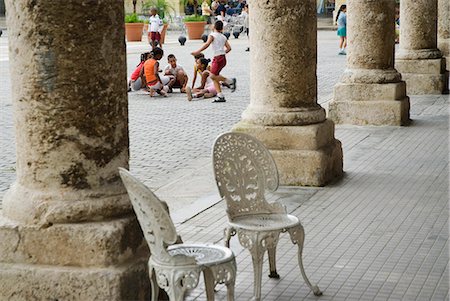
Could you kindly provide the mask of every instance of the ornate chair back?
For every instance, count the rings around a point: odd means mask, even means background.
[[[213,163],[215,178],[221,197],[226,200],[228,217],[232,220],[238,217],[247,215],[273,213],[274,206],[266,201],[265,196],[266,191],[272,192],[276,190],[279,184],[277,167],[273,158],[270,153],[260,141],[253,137],[244,133],[228,132],[220,135],[215,141],[213,149]]]
[[[152,256],[156,258],[159,262],[170,262],[172,257],[168,254],[167,249],[168,246],[176,243],[177,239],[177,234],[173,223],[165,207],[165,204],[156,197],[153,192],[133,176],[125,169],[119,167],[119,172],[123,182],[127,190],[134,210],[149,247]]]

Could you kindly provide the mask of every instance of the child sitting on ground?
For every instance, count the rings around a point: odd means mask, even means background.
[[[146,86],[145,75],[142,71],[142,74],[141,71],[144,65],[145,61],[149,58],[150,58],[150,52],[146,52],[141,54],[140,58],[140,62],[137,66],[136,68],[131,75],[130,80],[128,83],[128,92],[133,91],[138,91]]]
[[[171,79],[168,84],[169,89],[169,93],[172,92],[173,87],[174,88],[180,88],[180,92],[184,93],[185,91],[186,93],[186,86],[188,82],[188,77],[183,67],[182,66],[177,64],[177,60],[174,54],[169,54],[167,58],[168,58],[168,62],[169,64],[165,67],[164,71],[164,75],[169,76]]]
[[[197,68],[199,62],[197,61],[205,57],[203,53],[200,53],[194,56],[195,63],[194,64],[194,72],[192,84],[191,88],[194,89],[197,77],[197,74],[200,74],[201,76],[201,71],[198,70],[198,66]],[[209,68],[210,68],[209,64],[208,67]]]
[[[202,53],[200,53],[194,56],[195,63],[194,64],[194,74],[191,88],[194,89],[197,77],[197,74],[200,74],[200,76],[202,72],[197,68],[200,59],[205,58],[204,54]],[[228,87],[226,88],[231,88],[230,84],[228,84],[225,82],[220,82],[221,86]],[[209,70],[210,72],[211,67],[209,64],[207,67],[208,72]]]
[[[146,84],[152,98],[155,94],[155,92],[165,97],[166,97],[169,89],[167,85],[171,79],[166,76],[159,76],[159,63],[158,61],[162,58],[163,54],[163,50],[159,47],[155,47],[151,52],[151,58],[147,60],[144,64],[144,66],[141,71],[145,74]]]
[[[217,95],[217,91],[214,85],[214,83],[211,77],[211,73],[208,69],[210,60],[208,59],[203,58],[196,60],[198,61],[197,68],[201,74],[201,84],[199,87],[192,89],[189,87],[186,88],[187,97],[190,102],[194,98],[201,98],[199,97],[209,98],[213,97]]]

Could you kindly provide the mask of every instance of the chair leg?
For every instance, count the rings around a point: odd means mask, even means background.
[[[254,292],[253,297],[255,301],[260,301],[261,299],[261,292],[262,272],[263,260],[264,250],[261,249],[257,246],[255,246],[253,250],[250,251],[252,256],[253,267],[254,271]]]
[[[149,265],[149,275],[151,287],[151,301],[158,301],[159,293],[160,288],[159,287],[156,280],[156,276],[153,268]]]
[[[225,246],[229,248],[230,246],[230,241],[231,237],[235,235],[236,234],[236,230],[232,227],[228,227],[224,229],[224,242]]]
[[[279,237],[279,233],[273,233],[272,235],[266,238],[266,242],[268,253],[270,274],[267,276],[270,278],[280,279],[280,275],[277,273],[276,266],[276,249]]]
[[[205,268],[203,272],[204,276],[205,287],[206,293],[206,297],[208,301],[214,301],[215,296],[213,295],[215,294],[214,289],[215,285],[214,284],[214,278],[213,274],[210,269],[206,268]]]
[[[228,271],[229,278],[228,279],[225,283],[227,287],[227,301],[234,301],[235,286],[236,276],[236,271],[237,269],[235,259],[232,259],[234,260],[226,264],[226,268]]]
[[[304,239],[305,235],[304,230],[302,225],[297,226],[299,227],[295,227],[288,230],[290,236],[293,243],[298,245],[298,260],[301,273],[305,281],[309,288],[313,291],[314,295],[319,296],[323,295],[322,294],[322,293],[317,285],[315,285],[311,284],[311,283],[306,275],[303,264],[302,258],[302,254]]]
[[[235,282],[233,279],[233,282],[230,282],[226,284],[227,288],[227,301],[234,301],[235,287]]]

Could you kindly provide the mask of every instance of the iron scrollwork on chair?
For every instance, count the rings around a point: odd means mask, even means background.
[[[276,268],[275,254],[280,233],[289,232],[292,242],[298,246],[298,260],[301,273],[308,287],[318,296],[322,294],[318,286],[311,284],[305,273],[302,260],[302,253],[304,237],[304,230],[298,218],[287,213],[285,207],[279,203],[269,203],[265,198],[266,191],[273,192],[277,189],[279,184],[277,167],[270,153],[261,142],[249,135],[242,133],[224,133],[216,139],[213,148],[213,163],[215,178],[221,197],[226,200],[229,224],[225,231],[225,243],[227,247],[232,236],[237,235],[242,246],[250,251],[252,257],[254,272],[254,300],[261,300],[261,289],[262,267],[264,253],[268,251],[270,272],[269,278],[279,278]]]
[[[134,210],[151,252],[148,264],[152,293],[152,301],[158,300],[159,287],[166,291],[171,301],[179,301],[184,299],[185,292],[196,287],[199,281],[199,276],[203,271],[205,281],[207,300],[214,300],[214,288],[217,283],[224,283],[227,287],[227,301],[234,301],[234,288],[236,276],[236,266],[234,254],[229,248],[211,244],[186,244],[178,243],[180,239],[168,212],[167,205],[156,197],[151,190],[131,175],[127,170],[120,168],[119,172],[130,198]]]

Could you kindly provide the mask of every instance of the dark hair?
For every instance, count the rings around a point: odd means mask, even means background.
[[[203,58],[206,56],[202,53],[200,53],[194,56],[195,60],[202,58]]]
[[[210,59],[202,58],[200,60],[200,64],[206,66],[208,66],[209,62],[211,62],[211,61]]]
[[[176,58],[174,54],[169,54],[167,57],[168,60],[172,58]]]
[[[155,47],[151,52],[152,57],[155,57],[157,55],[161,55],[161,57],[162,57],[164,53],[163,51],[164,50],[158,47]]]
[[[345,8],[346,10],[346,4],[342,4],[340,7],[336,16],[336,21],[337,21],[340,14]]]
[[[218,30],[219,31],[223,30],[223,22],[219,20],[217,21],[216,21],[214,25],[214,29]]]
[[[146,61],[149,56],[151,53],[149,52],[144,52],[146,53],[141,53],[140,58],[140,62],[142,62]]]
[[[244,7],[247,8],[250,6],[247,4],[245,4]]]

